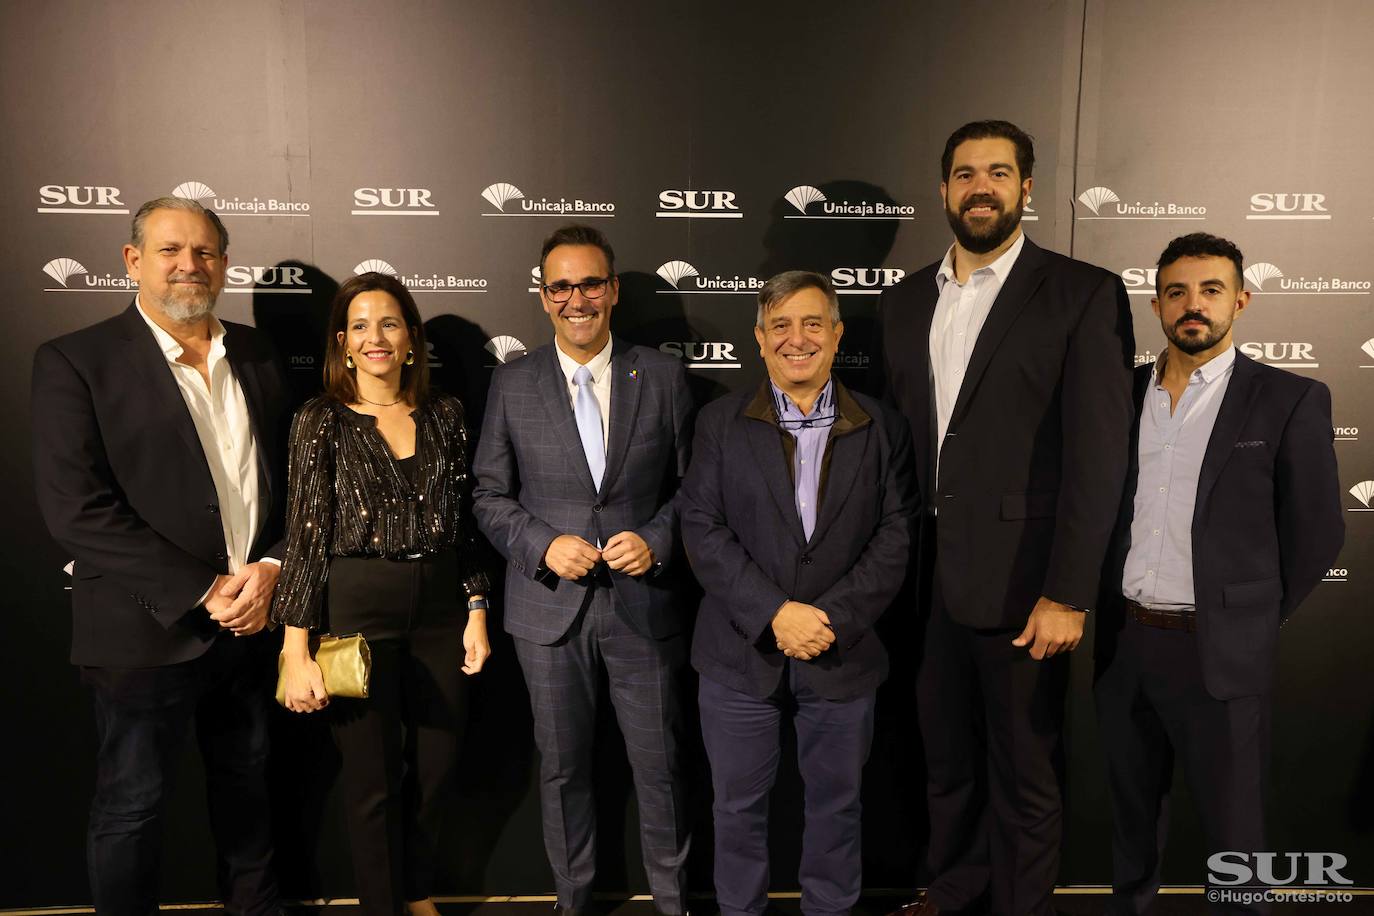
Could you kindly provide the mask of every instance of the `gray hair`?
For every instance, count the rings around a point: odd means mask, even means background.
[[[165,196],[148,201],[140,206],[133,218],[132,223],[130,242],[135,248],[142,249],[144,241],[144,226],[149,215],[156,210],[177,210],[195,213],[205,217],[216,230],[219,241],[219,254],[223,255],[227,250],[229,243],[228,232],[218,215],[204,206],[196,200],[172,196]]]
[[[841,320],[838,298],[830,279],[819,273],[800,270],[792,270],[779,273],[768,280],[758,293],[758,304],[756,320],[756,326],[762,330],[767,312],[795,293],[808,288],[818,289],[825,295],[828,302],[832,324],[838,324]]]

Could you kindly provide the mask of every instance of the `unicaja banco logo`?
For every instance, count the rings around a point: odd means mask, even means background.
[[[1256,292],[1263,292],[1267,295],[1284,295],[1323,296],[1338,295],[1342,296],[1357,295],[1368,296],[1374,288],[1374,284],[1367,280],[1353,280],[1332,276],[1318,276],[1310,278],[1305,276],[1289,277],[1276,265],[1266,262],[1256,262],[1245,269],[1244,276]],[[1266,288],[1265,283],[1271,284]]]
[[[171,190],[171,196],[197,201],[219,215],[265,215],[300,216],[309,214],[310,206],[308,202],[255,197],[249,198],[234,197],[230,198],[221,196],[205,183],[197,180],[189,180],[179,184]]]
[[[138,290],[138,283],[123,273],[91,274],[81,263],[72,258],[63,257],[50,260],[42,268],[43,272],[58,285],[43,288],[45,292],[114,292],[127,294]],[[76,281],[78,277],[82,278],[81,282]]]
[[[731,277],[701,275],[697,268],[688,262],[680,260],[669,260],[656,269],[656,274],[673,288],[669,290],[657,290],[657,294],[729,294],[752,295],[762,288],[765,281],[755,277],[735,275]]]
[[[87,273],[86,268],[74,259],[68,258],[59,258],[49,261],[42,270],[51,277],[64,288],[68,288],[68,281],[72,276]]]
[[[616,205],[612,202],[560,197],[556,199],[544,197],[534,199],[509,182],[496,182],[486,187],[479,195],[492,207],[479,215],[486,217],[563,217],[574,215],[579,217],[610,218],[615,217]]]
[[[370,272],[380,273],[397,278],[411,293],[484,293],[488,291],[488,282],[485,278],[475,277],[461,277],[433,273],[429,275],[415,274],[403,274],[388,262],[381,259],[373,258],[361,261],[354,268],[355,276]]]
[[[1349,493],[1361,504],[1362,508],[1353,508],[1349,510],[1355,512],[1374,511],[1374,480],[1366,480],[1358,483],[1350,488]]]
[[[1142,201],[1124,202],[1116,192],[1106,186],[1097,186],[1088,189],[1078,195],[1077,202],[1090,212],[1091,216],[1075,216],[1081,220],[1205,220],[1207,210],[1205,206],[1156,201],[1147,203]]]
[[[831,201],[818,187],[807,185],[793,187],[782,198],[796,210],[796,214],[784,214],[784,219],[851,219],[874,220],[915,220],[915,206],[877,201]]]
[[[1374,360],[1374,337],[1362,343],[1360,350],[1372,360]],[[1359,368],[1374,368],[1374,362],[1367,364],[1361,364]]]
[[[504,364],[527,355],[527,349],[523,342],[513,336],[503,335],[491,339],[484,345],[484,349],[497,359],[497,364]]]
[[[721,190],[690,190],[670,189],[661,191],[658,198],[658,209],[655,214],[655,218],[712,218],[741,219],[745,214],[735,202],[736,195],[733,191]]]
[[[45,185],[39,188],[40,205],[35,209],[38,214],[129,214],[128,208],[119,198],[121,191],[117,186],[87,186]]]
[[[690,263],[680,260],[673,260],[663,264],[656,270],[656,274],[668,283],[675,289],[680,289],[679,283],[687,278],[700,276],[698,272]]]

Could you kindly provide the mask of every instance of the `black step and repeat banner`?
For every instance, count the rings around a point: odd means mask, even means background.
[[[862,388],[873,352],[872,315],[878,292],[942,254],[950,239],[938,201],[939,155],[948,132],[971,118],[1010,118],[1037,137],[1035,189],[1025,228],[1038,243],[1118,271],[1132,296],[1140,361],[1157,354],[1163,338],[1149,308],[1156,256],[1171,237],[1198,229],[1230,237],[1246,252],[1253,303],[1235,330],[1242,352],[1330,385],[1348,534],[1342,558],[1284,633],[1274,724],[1272,835],[1275,849],[1340,851],[1358,885],[1374,885],[1374,700],[1367,663],[1374,638],[1374,448],[1374,183],[1370,179],[1373,8],[1363,2],[1004,0],[885,3],[425,2],[258,0],[173,3],[51,1],[0,5],[4,286],[3,380],[11,430],[0,463],[11,489],[3,652],[6,815],[0,837],[0,906],[85,903],[83,832],[93,772],[91,713],[69,664],[66,556],[48,540],[31,495],[27,405],[31,354],[40,342],[124,309],[134,292],[118,254],[138,203],[168,193],[197,199],[222,215],[232,235],[230,276],[218,313],[270,331],[303,398],[318,386],[325,307],[341,280],[369,268],[397,274],[414,292],[427,321],[435,374],[480,414],[491,369],[552,337],[534,294],[540,239],[568,220],[595,222],[614,242],[623,279],[618,332],[684,359],[701,400],[763,377],[751,330],[756,288],[781,268],[812,268],[834,278],[849,327],[835,365],[845,380]],[[527,698],[505,638],[477,691],[443,890],[453,893],[540,893],[553,886],[542,853]],[[913,886],[925,827],[922,766],[911,698],[911,620],[888,620],[896,662],[867,779],[866,885]],[[283,885],[294,896],[341,895],[352,889],[333,784],[337,762],[319,723],[281,716],[274,761]],[[1088,684],[1089,658],[1081,651],[1070,701],[1068,817],[1062,883],[1108,883],[1110,819]],[[215,892],[197,760],[190,752],[167,816],[165,900],[207,899]],[[604,723],[601,888],[643,891],[633,800],[613,721]],[[775,802],[776,884],[793,887],[801,821],[796,775],[784,773]],[[1198,884],[1204,875],[1199,825],[1185,802],[1176,808],[1165,881]],[[710,888],[709,780],[698,748],[693,886]]]

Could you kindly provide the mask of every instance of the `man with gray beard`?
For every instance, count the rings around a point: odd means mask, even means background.
[[[211,826],[218,852],[217,873],[227,912],[253,915],[278,911],[266,783],[268,691],[272,682],[273,643],[262,631],[280,566],[266,557],[280,555],[284,492],[279,431],[286,414],[285,381],[266,339],[251,327],[221,322],[212,313],[226,277],[228,236],[218,217],[193,200],[160,197],[138,209],[123,255],[128,275],[140,284],[136,300],[119,315],[43,344],[35,354],[32,393],[34,478],[39,506],[54,539],[74,557],[72,591],[73,636],[71,658],[92,695],[97,736],[96,784],[87,833],[88,870],[96,910],[102,914],[144,914],[156,910],[163,802],[182,741],[194,727],[206,769]]]

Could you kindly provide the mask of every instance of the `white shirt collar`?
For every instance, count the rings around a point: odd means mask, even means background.
[[[585,364],[591,374],[593,384],[598,383],[609,365],[613,346],[613,338],[609,336],[606,344],[594,357]],[[573,384],[573,378],[580,364],[561,349],[555,340],[554,347],[561,368],[569,384]]]
[[[1225,350],[1194,370],[1190,376],[1190,380],[1199,379],[1205,384],[1209,384],[1224,374],[1234,366],[1236,352],[1233,344]],[[1168,352],[1167,348],[1156,360],[1153,379],[1156,385],[1161,384]]]
[[[993,262],[972,272],[971,276],[988,271],[995,275],[999,284],[1004,283],[1024,246],[1026,237],[1023,230],[1008,249]],[[942,290],[946,282],[955,279],[954,264],[954,245],[950,245],[937,273],[937,289]]]
[[[176,362],[184,351],[183,346],[171,335],[152,320],[141,304],[141,296],[136,296],[136,307],[140,316],[150,329],[165,357],[171,362]],[[224,354],[223,340],[226,330],[217,317],[212,314],[210,318],[211,338],[211,356],[215,357]]]

